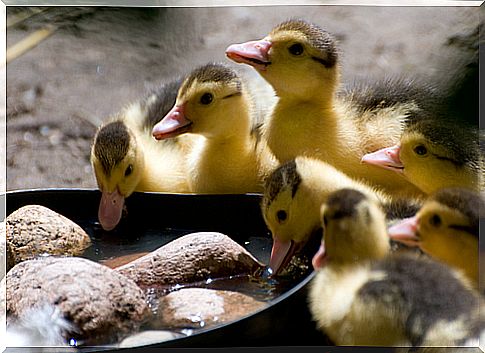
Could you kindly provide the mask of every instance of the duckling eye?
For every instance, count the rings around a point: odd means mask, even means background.
[[[442,221],[439,215],[435,214],[429,219],[429,221],[430,225],[434,227],[439,227],[441,225]]]
[[[288,49],[288,50],[290,53],[291,54],[297,56],[301,55],[303,53],[304,49],[302,45],[298,43],[291,45]]]
[[[423,145],[416,145],[418,146],[414,147],[414,151],[417,155],[422,156],[426,155],[427,154],[427,150],[425,146]]]
[[[287,218],[287,212],[283,210],[279,210],[276,215],[278,220],[278,222],[284,222]]]
[[[205,93],[201,96],[200,101],[200,103],[204,105],[209,105],[213,100],[213,95],[210,93]]]
[[[125,177],[129,176],[133,171],[133,167],[130,163],[130,166],[129,164],[125,171]]]

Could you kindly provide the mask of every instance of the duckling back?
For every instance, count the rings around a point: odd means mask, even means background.
[[[310,309],[317,324],[330,338],[337,345],[392,346],[452,346],[475,345],[479,336],[485,332],[485,322],[480,317],[478,309],[482,299],[464,276],[441,263],[407,253],[365,257],[360,247],[350,251],[348,249],[356,239],[373,245],[376,237],[382,240],[387,237],[384,223],[374,221],[384,219],[384,213],[362,194],[359,202],[347,203],[343,199],[341,203],[323,204],[322,211],[324,234],[322,247],[313,260],[317,273],[311,287],[309,297]],[[330,199],[348,194],[348,192],[338,191],[329,197]],[[352,212],[345,211],[350,207]]]

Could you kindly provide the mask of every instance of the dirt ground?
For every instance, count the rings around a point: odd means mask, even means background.
[[[463,62],[464,49],[454,39],[465,36],[477,27],[483,7],[382,7],[360,6],[278,6],[264,7],[251,6],[247,7],[173,8],[51,7],[7,28],[7,49],[29,35],[44,27],[54,26],[54,33],[36,46],[7,64],[7,190],[52,187],[95,187],[96,183],[89,160],[90,148],[97,126],[111,114],[117,112],[126,104],[141,97],[150,85],[184,74],[196,66],[212,61],[223,62],[235,67],[249,77],[258,77],[251,68],[234,64],[225,58],[224,50],[230,44],[264,37],[273,26],[291,17],[299,17],[316,23],[335,35],[341,41],[343,82],[387,75],[414,75],[431,79],[447,75]],[[7,23],[35,9],[7,7]]]

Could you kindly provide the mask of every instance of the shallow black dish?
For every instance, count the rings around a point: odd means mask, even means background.
[[[228,195],[164,194],[160,193],[135,193],[126,200],[127,213],[115,231],[101,234],[114,240],[119,234],[134,234],[130,242],[137,242],[137,234],[146,229],[160,228],[189,231],[217,231],[227,234],[240,244],[244,244],[250,236],[271,237],[262,218],[259,205],[261,198],[259,194]],[[307,303],[308,284],[315,274],[310,271],[305,277],[290,290],[270,301],[266,307],[256,313],[232,322],[199,332],[190,336],[143,347],[246,347],[269,346],[323,346],[329,343],[323,334],[317,331],[309,313]],[[27,204],[41,204],[69,218],[83,227],[92,235],[94,229],[86,229],[87,224],[96,224],[100,194],[99,190],[79,189],[38,189],[7,192],[6,197],[6,215]],[[102,347],[83,347],[83,351],[98,350]],[[96,232],[97,236],[103,231],[99,228]]]

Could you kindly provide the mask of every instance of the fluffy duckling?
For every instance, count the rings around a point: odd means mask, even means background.
[[[99,188],[102,193],[98,214],[101,226],[106,230],[112,230],[120,221],[125,199],[135,191],[170,192],[189,192],[184,163],[184,147],[182,142],[170,141],[159,143],[152,138],[151,134],[154,124],[166,114],[174,103],[179,82],[175,81],[168,84],[161,85],[141,101],[133,103],[111,118],[99,128],[95,136],[91,152],[91,161]]]
[[[485,169],[485,159],[479,145],[479,134],[477,130],[467,126],[460,126],[444,120],[426,119],[409,125],[403,133],[399,143],[391,147],[385,148],[363,156],[362,162],[393,171],[406,179],[428,194],[442,188],[451,187],[465,187],[478,192],[484,189],[485,181],[484,175]],[[401,179],[399,176],[393,179]]]
[[[313,245],[310,240],[316,240],[317,246],[321,236],[320,207],[330,193],[342,188],[353,188],[364,193],[370,197],[385,203],[387,200],[386,196],[363,183],[354,180],[332,166],[322,161],[306,157],[297,157],[297,158],[280,166],[267,178],[261,205],[263,218],[273,237],[273,245],[269,265],[274,275],[280,274],[295,254],[303,252],[303,248],[308,244],[307,248]]]
[[[398,142],[405,121],[420,109],[418,98],[432,96],[432,91],[425,86],[419,87],[410,82],[402,80],[384,80],[374,87],[358,87],[347,92],[339,90],[340,81],[337,43],[331,35],[319,27],[301,20],[290,20],[276,26],[265,39],[239,44],[233,44],[226,49],[226,55],[233,61],[250,65],[274,88],[278,101],[263,127],[263,136],[267,141],[268,146],[280,162],[288,161],[300,155],[310,156],[327,162],[352,177],[363,178],[395,195],[403,195],[422,196],[422,192],[405,179],[394,180],[388,170],[378,170],[360,162],[364,154]]]
[[[252,99],[244,83],[234,70],[222,64],[208,64],[194,70],[184,81],[179,91],[175,105],[153,129],[153,136],[158,140],[189,133],[200,137],[187,155],[188,183],[192,192],[201,193],[235,193],[262,192],[263,186],[262,179],[272,168],[276,167],[276,161],[258,137],[253,119],[254,111]]]
[[[467,189],[459,188],[440,189],[429,197],[415,216],[402,221],[389,229],[389,235],[393,240],[402,242],[410,246],[417,246],[428,255],[464,272],[464,273],[477,287],[479,282],[479,220],[484,217],[485,205],[483,198],[478,194]]]
[[[359,191],[344,188],[330,195],[321,210],[324,237],[320,250],[312,260],[317,273],[311,285],[309,296],[310,311],[319,328],[337,345],[394,346],[448,346],[477,345],[479,335],[483,335],[484,323],[479,314],[480,296],[459,273],[438,262],[408,254],[388,255],[388,247],[385,216],[379,204]]]

